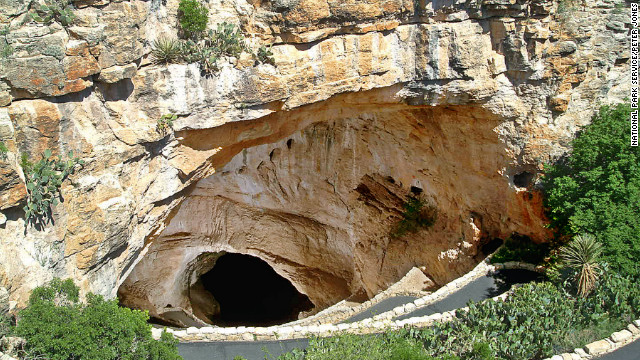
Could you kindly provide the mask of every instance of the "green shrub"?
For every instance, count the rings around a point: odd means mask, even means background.
[[[431,356],[426,353],[421,343],[405,335],[404,331],[371,335],[360,335],[346,334],[328,338],[311,338],[308,347],[304,350],[296,350],[282,355],[277,359],[284,360],[359,360],[363,359],[372,360],[461,360],[457,357],[452,355],[445,355]]]
[[[5,142],[0,141],[0,159],[5,160],[6,160],[8,151],[8,149],[4,143]]]
[[[191,42],[186,42],[184,47],[186,53],[184,58],[188,59],[188,62],[196,62],[199,64],[201,71],[207,74],[211,74],[219,70],[217,63],[220,56],[220,52],[215,48],[206,45],[206,43],[202,45],[194,44]]]
[[[181,0],[178,9],[178,17],[181,28],[187,38],[198,38],[206,29],[208,21],[208,10],[199,0]]]
[[[205,40],[205,46],[213,49],[220,56],[228,56],[239,57],[243,51],[247,50],[247,46],[244,40],[244,38],[239,28],[236,28],[234,24],[224,22],[217,25],[217,30],[210,30],[208,36]]]
[[[409,196],[403,206],[404,210],[401,220],[395,225],[390,234],[391,237],[400,237],[409,232],[414,233],[420,230],[418,229],[431,227],[437,219],[437,210],[434,206],[427,204],[427,202],[424,198],[413,196]]]
[[[60,196],[60,190],[62,183],[69,175],[74,173],[76,166],[84,164],[84,161],[73,157],[73,152],[68,152],[68,159],[63,161],[61,157],[53,158],[51,150],[47,149],[38,162],[32,163],[28,160],[26,154],[22,154],[22,160],[21,165],[25,174],[27,191],[27,203],[24,209],[26,214],[27,224],[31,223],[37,226],[45,226],[51,219],[51,207],[58,204]]]
[[[81,303],[78,296],[79,290],[71,280],[54,279],[49,285],[37,288],[31,294],[28,306],[19,313],[16,334],[26,339],[25,350],[32,355],[45,357],[52,360],[68,360],[81,359],[85,360],[140,359],[166,360],[181,359],[177,352],[176,342],[171,335],[164,332],[159,342],[151,338],[151,326],[147,324],[148,316],[145,312],[119,307],[116,300],[106,301],[100,295],[88,294],[86,304]]]
[[[488,301],[481,303],[470,303],[468,311],[458,311],[456,315],[457,319],[449,324],[440,324],[423,332],[420,337],[425,341],[425,347],[433,353],[441,351],[451,351],[463,358],[473,358],[478,351],[476,343],[478,338],[486,342],[494,359],[539,359],[551,356],[555,353],[554,345],[556,337],[562,337],[565,331],[572,326],[573,302],[550,283],[534,283],[520,287],[505,301]]]
[[[12,323],[11,318],[9,314],[5,313],[0,310],[0,339],[5,336],[9,335],[12,331]]]
[[[260,46],[257,52],[254,56],[254,57],[259,63],[264,64],[268,64],[276,66],[275,65],[275,60],[273,56],[273,52],[271,51],[271,47],[267,47],[263,45],[261,46]]]
[[[173,121],[177,120],[177,115],[171,113],[163,115],[160,119],[157,120],[157,124],[156,129],[159,133],[166,134],[167,134],[170,129],[172,129],[173,125]]]
[[[603,245],[603,260],[609,263],[613,269],[625,274],[640,275],[640,267],[637,262],[640,257],[640,175],[640,148],[630,146],[629,114],[631,109],[627,103],[612,107],[602,107],[589,126],[585,127],[572,142],[572,151],[568,157],[552,166],[547,166],[544,178],[544,185],[546,193],[546,205],[552,226],[558,229],[562,235],[570,236],[584,232],[594,234]]]
[[[73,0],[49,0],[39,6],[31,15],[36,22],[43,23],[48,25],[55,21],[66,27],[72,24],[76,17],[73,12],[74,8],[72,4]]]
[[[247,51],[247,46],[240,31],[234,25],[224,22],[217,25],[217,30],[210,30],[204,38],[198,41],[191,40],[183,41],[180,45],[180,57],[185,61],[189,63],[197,62],[204,73],[211,74],[219,69],[217,63],[220,58],[224,56],[230,56],[239,57],[243,51]]]
[[[13,54],[13,47],[9,45],[8,41],[7,40],[7,36],[9,33],[9,26],[6,26],[0,30],[0,59],[4,59],[7,58]]]
[[[165,64],[176,63],[181,60],[182,52],[181,45],[179,40],[162,37],[153,41],[151,53],[154,63],[159,64]]]
[[[549,256],[550,250],[549,244],[545,243],[539,244],[532,242],[529,238],[517,235],[513,235],[505,241],[505,244],[492,256],[491,261],[493,263],[503,263],[512,261],[525,262],[535,264],[539,264],[543,263],[546,257]]]

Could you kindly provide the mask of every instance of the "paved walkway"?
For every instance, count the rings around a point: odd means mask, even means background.
[[[388,311],[392,310],[396,307],[402,305],[412,302],[417,299],[417,297],[409,296],[396,296],[394,297],[388,298],[369,308],[343,321],[342,323],[350,323],[360,321]]]
[[[269,341],[251,341],[247,342],[243,341],[231,342],[208,342],[182,343],[178,344],[179,354],[186,360],[232,360],[237,356],[241,356],[248,360],[260,360],[265,359],[266,351],[273,356],[268,359],[275,359],[283,353],[288,352],[296,348],[303,349],[308,346],[308,339],[295,339],[293,340]]]
[[[598,357],[594,358],[594,360],[636,360],[640,359],[640,340],[635,340],[635,341],[611,353]]]
[[[437,312],[447,311],[466,306],[469,300],[479,301],[496,296],[508,290],[513,284],[529,282],[538,278],[538,274],[525,270],[501,270],[490,276],[484,276],[473,281],[449,296],[433,304],[419,309],[409,314],[400,317],[400,319],[416,316],[422,316]],[[180,353],[185,360],[232,360],[235,356],[239,355],[249,360],[263,360],[265,355],[263,347],[275,358],[284,352],[290,351],[294,348],[303,348],[307,346],[309,340],[303,339],[294,340],[235,342],[218,342],[182,343],[178,345]],[[383,301],[345,321],[348,322],[359,321],[390,310],[397,306],[413,301],[415,297],[403,296],[398,296]]]
[[[413,317],[424,316],[454,310],[460,308],[465,307],[469,301],[479,302],[494,297],[503,293],[510,289],[512,285],[526,283],[542,278],[539,274],[527,270],[513,269],[498,270],[494,275],[483,276],[466,285],[454,293],[443,299],[404,315],[399,316],[394,320],[401,320]]]

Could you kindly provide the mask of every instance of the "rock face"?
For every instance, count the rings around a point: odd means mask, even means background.
[[[356,294],[374,295],[400,278],[416,264],[425,265],[428,276],[441,285],[459,276],[473,266],[481,239],[504,238],[517,231],[543,241],[547,235],[539,208],[523,205],[538,193],[514,186],[509,174],[517,170],[503,166],[509,162],[506,147],[495,130],[505,123],[499,116],[471,106],[416,107],[406,106],[361,106],[354,110],[333,99],[325,102],[323,108],[312,111],[314,124],[304,126],[308,112],[304,109],[277,114],[270,123],[275,126],[300,122],[303,128],[277,142],[247,148],[210,176],[199,181],[124,284],[120,292],[121,302],[134,305],[154,300],[156,317],[168,303],[186,309],[192,308],[178,298],[189,292],[190,278],[201,254],[227,252],[249,254],[262,258],[289,280],[320,309]],[[403,203],[413,187],[437,213],[437,221],[432,227],[396,238],[391,236],[394,226],[402,219]]]
[[[556,3],[541,1],[480,1],[443,3],[416,1],[259,1],[208,1],[211,27],[224,20],[241,26],[253,48],[271,42],[276,65],[253,65],[245,58],[224,60],[215,76],[203,76],[196,64],[152,65],[148,58],[151,40],[175,33],[178,0],[161,1],[77,1],[76,20],[71,27],[33,23],[22,1],[0,3],[0,22],[10,27],[6,40],[15,52],[0,63],[0,138],[11,150],[0,169],[0,210],[7,222],[0,225],[0,286],[9,290],[11,303],[24,306],[30,290],[55,276],[73,278],[85,290],[120,297],[125,304],[146,309],[163,320],[169,304],[202,321],[192,301],[196,297],[215,308],[215,299],[190,294],[200,275],[212,268],[221,252],[251,254],[264,260],[311,300],[318,310],[344,298],[365,299],[384,289],[414,267],[421,267],[435,283],[443,283],[469,270],[477,261],[478,246],[488,239],[519,233],[540,242],[548,239],[541,199],[535,180],[543,164],[563,154],[574,133],[589,121],[597,103],[618,102],[628,94],[627,17],[619,15],[614,2],[599,2],[568,14],[555,14]],[[18,153],[36,158],[47,148],[59,154],[72,150],[85,160],[85,166],[62,185],[63,202],[53,210],[55,224],[41,231],[26,227],[20,207],[26,196]],[[394,239],[388,233],[401,218],[403,203],[410,191],[419,192],[439,214],[433,227]],[[179,116],[169,134],[156,131],[157,120],[169,112]]]

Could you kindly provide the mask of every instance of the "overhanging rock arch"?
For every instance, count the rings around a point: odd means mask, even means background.
[[[211,129],[180,132],[185,153],[205,154],[217,171],[197,183],[120,288],[119,293],[122,303],[132,307],[148,309],[153,317],[168,322],[174,321],[165,314],[183,311],[195,322],[209,322],[207,312],[215,312],[216,303],[202,298],[194,303],[188,292],[203,272],[206,255],[227,252],[251,255],[262,259],[313,303],[315,312],[346,298],[357,299],[369,298],[399,279],[413,266],[423,266],[434,281],[442,284],[468,271],[477,262],[475,255],[485,239],[508,236],[513,231],[539,239],[544,238],[543,217],[538,194],[514,186],[507,173],[514,161],[500,136],[501,128],[509,122],[477,105],[436,106],[393,104],[383,107],[374,99],[392,93],[386,89],[370,93],[354,93],[290,111],[280,111],[259,120]],[[402,218],[403,204],[415,184],[420,184],[423,196],[435,206],[439,218],[431,228],[396,238],[389,236],[391,228]]]

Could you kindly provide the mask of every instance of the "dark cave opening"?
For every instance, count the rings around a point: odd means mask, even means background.
[[[534,174],[530,172],[525,171],[520,173],[513,176],[513,183],[517,186],[522,188],[526,188],[530,185],[533,180],[535,175]]]
[[[256,257],[242,254],[229,253],[218,258],[213,268],[201,276],[200,280],[205,290],[212,294],[220,306],[220,312],[209,319],[215,324],[225,326],[270,326],[296,320],[300,312],[311,310],[314,306],[306,295],[302,294],[286,279],[281,276],[266,262]]]

